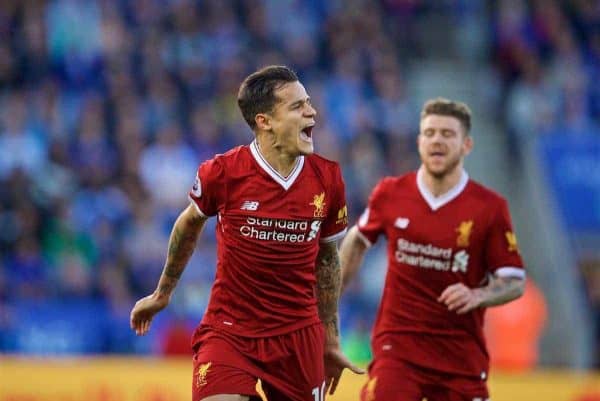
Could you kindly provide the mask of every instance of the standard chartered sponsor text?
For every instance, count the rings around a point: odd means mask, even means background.
[[[431,244],[426,244],[414,243],[406,240],[400,237],[397,242],[397,249],[401,251],[413,253],[417,253],[433,257],[440,257],[444,259],[450,259],[452,255],[452,248],[444,248],[436,247]]]
[[[395,253],[396,260],[400,263],[403,263],[418,267],[443,271],[450,270],[451,264],[450,260],[452,255],[452,248],[444,248],[436,247],[431,244],[424,244],[414,243],[401,238],[397,242],[397,249]]]
[[[398,262],[407,264],[418,267],[444,271],[450,270],[450,262],[432,258],[428,258],[421,255],[416,256],[405,253],[397,250],[395,255]]]
[[[240,226],[240,234],[245,237],[261,240],[268,241],[288,242],[293,243],[308,241],[312,240],[315,236],[311,236],[307,239],[306,233],[309,228],[309,221],[303,220],[293,220],[264,218],[248,217],[245,222],[247,224]],[[311,229],[314,229],[311,224]]]

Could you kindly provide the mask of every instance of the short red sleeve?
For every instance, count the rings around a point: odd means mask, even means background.
[[[523,269],[523,264],[518,247],[517,239],[513,230],[507,202],[503,199],[499,204],[491,218],[491,224],[486,249],[486,262],[492,272],[504,267]]]
[[[206,216],[212,216],[216,215],[222,204],[224,197],[225,188],[224,171],[219,159],[215,158],[206,161],[199,166],[194,184],[188,195],[200,213]]]
[[[331,204],[328,210],[328,214],[322,225],[321,238],[321,242],[327,242],[341,239],[346,231],[348,223],[348,217],[345,193],[345,186],[339,166],[336,163],[335,168],[333,182],[331,187],[333,191],[331,198]]]
[[[357,226],[359,231],[370,244],[374,244],[377,240],[379,235],[384,231],[384,223],[382,213],[381,200],[384,188],[384,181],[380,181],[373,190],[369,198],[367,206],[359,218]]]

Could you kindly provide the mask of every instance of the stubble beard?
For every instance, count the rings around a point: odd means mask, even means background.
[[[428,167],[427,163],[423,163],[428,173],[437,180],[441,180],[452,173],[456,169],[460,163],[461,159],[461,155],[456,155],[456,157],[452,158],[445,167],[441,171],[437,171]]]

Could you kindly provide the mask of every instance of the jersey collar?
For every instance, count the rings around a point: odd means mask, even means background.
[[[469,181],[469,177],[465,170],[463,170],[459,181],[455,186],[443,194],[437,197],[432,194],[426,186],[423,177],[424,174],[423,167],[420,167],[417,173],[417,186],[419,191],[432,210],[436,210],[445,205],[461,194]]]
[[[293,184],[302,170],[304,163],[304,156],[300,156],[297,158],[295,166],[287,177],[285,177],[278,173],[266,160],[261,153],[256,140],[254,140],[249,147],[254,158],[258,164],[269,176],[286,190],[288,190]]]

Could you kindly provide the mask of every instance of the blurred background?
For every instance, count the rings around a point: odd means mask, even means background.
[[[399,175],[418,166],[415,142],[422,103],[430,97],[443,96],[466,102],[473,110],[475,149],[466,162],[471,176],[508,197],[529,278],[527,295],[513,304],[489,310],[487,331],[494,369],[499,372],[528,372],[541,369],[588,371],[600,368],[600,1],[594,0],[343,0],[21,0],[0,1],[0,355],[0,370],[12,357],[189,355],[190,334],[206,307],[215,267],[214,220],[208,225],[168,309],[157,318],[149,335],[139,339],[129,330],[128,317],[135,300],[153,291],[163,266],[170,229],[178,213],[187,205],[187,194],[200,162],[234,146],[249,143],[253,137],[236,106],[238,84],[249,73],[267,64],[285,64],[295,68],[318,110],[315,144],[318,152],[342,163],[352,223],[358,217],[374,184],[384,175]],[[369,253],[361,273],[341,302],[344,349],[358,364],[370,361],[369,335],[386,270],[384,241]]]

